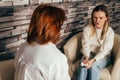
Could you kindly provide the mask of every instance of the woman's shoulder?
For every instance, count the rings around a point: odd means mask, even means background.
[[[114,30],[110,27],[108,29],[108,34],[114,34]]]
[[[107,28],[111,31],[113,31],[112,27]]]
[[[57,48],[55,44],[51,43],[47,43],[49,44],[43,45],[41,46],[40,44],[40,50],[38,47],[38,52],[41,53],[36,55],[43,55],[44,56],[45,55],[50,57],[54,57],[54,58],[58,59],[62,60],[60,59],[65,59],[65,55]]]
[[[90,32],[90,26],[88,25],[83,28],[83,33],[85,33],[89,34]]]
[[[114,36],[114,34],[115,34],[113,29],[110,27],[109,27],[107,32],[106,35],[107,36],[109,37],[110,35],[111,37]]]
[[[60,59],[60,61],[63,60],[63,61],[67,59],[64,53],[61,52],[63,51],[61,51],[56,47],[57,46],[51,43],[50,42],[48,46],[50,46],[48,48],[51,50],[48,52],[51,52],[51,56],[52,55],[56,57],[53,57],[59,61]],[[50,48],[51,48],[52,49],[50,49]]]

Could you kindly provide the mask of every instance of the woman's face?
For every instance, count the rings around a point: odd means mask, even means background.
[[[105,12],[101,11],[97,11],[93,13],[93,18],[94,24],[97,29],[102,29],[104,25],[105,21],[107,21],[107,18]]]

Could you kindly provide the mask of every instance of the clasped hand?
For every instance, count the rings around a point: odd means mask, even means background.
[[[84,59],[82,61],[83,64],[85,64],[85,66],[87,69],[91,68],[93,64],[95,61],[95,59],[94,58],[90,59],[89,60],[89,56],[84,56]]]

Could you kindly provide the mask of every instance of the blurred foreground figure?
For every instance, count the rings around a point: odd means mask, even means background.
[[[43,5],[38,6],[33,13],[29,27],[28,31],[28,35],[27,40],[20,48],[16,54],[15,59],[15,71],[16,69],[15,76],[15,80],[70,80],[70,78],[68,74],[68,65],[66,56],[62,53],[61,53],[59,49],[57,49],[56,45],[55,45],[59,38],[60,32],[61,27],[65,19],[65,14],[63,9],[55,7],[54,6],[46,5],[43,4]]]

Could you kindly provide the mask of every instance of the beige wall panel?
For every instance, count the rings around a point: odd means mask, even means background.
[[[13,3],[13,5],[28,5],[29,4],[29,0],[14,0]]]
[[[0,7],[5,6],[12,6],[12,1],[3,1],[5,2],[0,1]]]
[[[39,0],[30,0],[30,4],[38,4],[39,2]]]
[[[53,1],[51,0],[39,0],[39,3],[51,3]]]
[[[64,0],[52,0],[52,2],[62,2]]]

